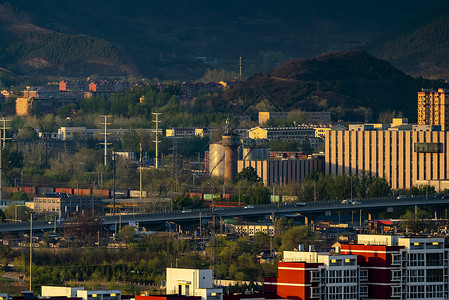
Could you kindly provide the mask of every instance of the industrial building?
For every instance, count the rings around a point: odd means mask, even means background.
[[[388,129],[376,128],[372,125],[350,125],[348,130],[333,130],[326,132],[325,145],[325,174],[337,175],[342,174],[360,175],[366,173],[378,177],[384,177],[393,189],[409,188],[419,184],[430,184],[435,186],[438,191],[449,187],[449,138],[448,131],[441,131],[439,126],[405,124],[399,121],[400,125],[392,126]]]
[[[320,111],[316,112],[310,111],[312,112],[304,112],[304,113],[307,118],[307,123],[312,124],[330,124],[331,122],[331,113],[329,112],[322,112]],[[288,112],[259,112],[258,117],[258,121],[260,126],[264,126],[267,121],[271,119],[275,120],[282,119],[287,119],[288,115]]]
[[[78,299],[87,300],[121,300],[121,290],[84,290],[84,287],[74,287],[52,286],[42,286],[41,291],[41,296],[46,298],[51,297],[62,297],[73,298],[77,297]]]
[[[81,212],[82,210],[99,208],[101,204],[101,199],[96,197],[84,198],[80,198],[69,195],[65,193],[48,193],[41,196],[34,197],[34,211],[39,214],[43,214],[47,213],[60,215],[70,212],[74,212],[76,211]]]
[[[298,152],[270,152],[268,148],[260,147],[244,147],[241,152],[238,152],[238,160],[236,160],[237,173],[242,171],[246,167],[252,166],[265,186],[270,186],[274,184],[281,185],[297,182],[302,182],[307,175],[315,171],[324,172],[324,160],[320,158],[310,158],[302,153]],[[210,144],[210,150],[207,156],[209,164],[209,171],[212,176],[219,177],[225,177],[225,147],[220,143]]]

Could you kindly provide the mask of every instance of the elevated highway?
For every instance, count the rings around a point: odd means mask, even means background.
[[[286,215],[299,213],[303,215],[319,215],[329,212],[359,210],[361,209],[366,212],[393,209],[399,207],[411,207],[417,205],[421,207],[430,206],[436,206],[440,207],[449,206],[449,199],[444,199],[430,195],[428,197],[424,196],[407,197],[400,199],[392,197],[357,199],[357,204],[343,204],[341,200],[333,200],[312,202],[308,202],[304,205],[295,205],[294,203],[277,205],[277,204],[258,205],[251,208],[216,208],[215,210],[209,209],[194,209],[184,212],[180,211],[166,212],[147,214],[119,215],[103,218],[103,226],[112,226],[120,224],[127,224],[131,221],[149,225],[164,224],[168,222],[180,223],[199,222],[199,218],[210,218],[214,215],[224,217],[251,217],[262,216],[267,214]],[[30,231],[30,225],[28,221],[22,223],[10,223],[0,224],[0,232],[11,232]],[[33,231],[50,230],[54,229],[54,223],[50,222],[33,222]],[[64,226],[64,222],[57,223],[57,228]]]

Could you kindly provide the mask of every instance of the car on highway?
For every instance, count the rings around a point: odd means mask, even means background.
[[[352,201],[348,199],[345,199],[341,201],[341,204],[351,204],[352,202]]]
[[[406,195],[400,194],[402,195],[398,195],[397,198],[398,199],[403,199],[407,198],[407,195]]]
[[[181,213],[189,213],[193,211],[190,209],[186,209],[181,211],[183,212]]]
[[[449,199],[449,195],[441,195],[441,199]]]
[[[353,200],[351,203],[351,204],[356,205],[357,204],[361,204],[362,202],[361,201]]]
[[[254,205],[248,205],[244,207],[244,209],[248,209],[255,208]]]
[[[307,204],[304,202],[297,202],[299,203],[295,203],[294,206],[297,207],[305,206]]]

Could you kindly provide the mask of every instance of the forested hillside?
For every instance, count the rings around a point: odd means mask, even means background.
[[[389,36],[372,43],[368,48],[377,56],[389,61],[394,65],[408,73],[416,76],[420,76],[428,78],[439,78],[443,79],[448,78],[449,58],[449,4],[446,7],[437,11],[433,14],[428,15],[424,14],[420,20],[408,23],[404,26],[393,32]]]
[[[230,106],[242,111],[254,111],[262,109],[284,111],[295,109],[326,111],[332,111],[334,120],[341,119],[355,121],[376,121],[381,114],[387,112],[400,112],[411,121],[416,121],[416,92],[425,87],[444,85],[443,83],[433,82],[413,78],[394,68],[387,62],[376,58],[363,51],[349,51],[345,52],[328,53],[311,59],[298,59],[287,62],[273,69],[266,74],[260,74],[250,78],[224,94],[223,98],[227,100]]]
[[[394,1],[381,0],[373,2],[345,0],[336,2],[331,0],[315,1],[235,1],[219,2],[200,0],[192,1],[132,0],[128,1],[110,0],[89,1],[85,0],[64,1],[0,0],[0,27],[2,50],[7,52],[0,57],[0,66],[22,74],[33,73],[37,74],[70,75],[102,74],[117,75],[127,74],[142,75],[150,78],[187,80],[198,79],[210,68],[221,68],[235,72],[239,70],[239,57],[243,56],[243,72],[245,76],[267,71],[274,66],[295,57],[308,57],[332,50],[342,50],[361,47],[375,38],[422,12],[422,0]],[[438,5],[442,0],[428,0],[427,5]],[[17,48],[24,51],[12,51]],[[382,22],[378,21],[382,14]]]

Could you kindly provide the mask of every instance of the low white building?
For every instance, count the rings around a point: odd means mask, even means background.
[[[174,294],[188,296],[200,296],[202,300],[223,300],[223,289],[219,288],[214,288],[213,283],[213,274],[211,269],[206,269],[202,270],[196,269],[168,268],[166,270],[166,291],[167,295]]]
[[[84,287],[72,287],[50,286],[42,286],[41,293],[42,297],[76,297],[81,298],[84,300],[121,300],[121,290],[84,290]]]

